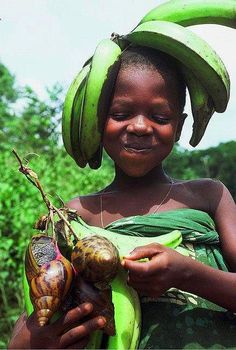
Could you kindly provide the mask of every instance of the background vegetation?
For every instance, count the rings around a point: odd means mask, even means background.
[[[112,163],[105,155],[102,167],[98,170],[79,169],[61,145],[60,124],[62,101],[64,93],[62,87],[57,84],[47,91],[49,97],[45,100],[41,100],[29,86],[23,87],[16,86],[15,78],[4,65],[0,64],[0,214],[0,343],[0,348],[6,348],[14,323],[24,308],[22,290],[22,262],[27,242],[34,232],[33,226],[38,217],[47,212],[39,193],[18,170],[18,164],[12,153],[14,147],[22,157],[27,155],[31,168],[35,170],[39,176],[44,188],[54,199],[54,204],[61,197],[65,202],[75,196],[99,190],[113,178],[113,168]],[[166,169],[173,177],[187,179],[202,177],[210,177],[220,179],[230,190],[236,200],[236,183],[235,179],[236,167],[236,142],[232,141],[204,151],[189,151],[176,146],[166,164]]]

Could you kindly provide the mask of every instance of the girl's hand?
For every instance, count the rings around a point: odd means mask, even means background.
[[[139,247],[138,247],[131,252],[129,256],[126,256],[122,262],[123,267],[128,271],[128,276],[127,283],[135,289],[139,295],[144,296],[154,297],[156,298],[160,296],[170,288],[173,287],[179,288],[187,273],[187,263],[189,258],[184,256],[172,249],[159,244],[155,243]],[[148,262],[134,261],[144,258],[149,258]]]
[[[64,349],[74,349],[72,348],[80,349],[84,348],[87,344],[89,340],[89,336],[93,331],[104,328],[106,320],[102,317],[97,317],[84,321],[83,318],[91,313],[93,306],[89,303],[84,303],[69,311],[52,324],[41,327],[38,326],[35,313],[34,313],[27,319],[25,314],[21,316],[16,325],[8,349]]]

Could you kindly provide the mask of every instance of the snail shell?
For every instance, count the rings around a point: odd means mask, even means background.
[[[40,326],[47,324],[53,315],[59,308],[64,298],[71,286],[73,275],[73,270],[70,262],[66,258],[62,256],[54,239],[45,235],[37,235],[32,237],[31,241],[28,246],[25,257],[25,267],[26,275],[30,288],[30,297],[36,311],[38,322]]]
[[[85,280],[96,284],[101,286],[107,284],[114,278],[117,273],[120,261],[119,257],[119,253],[116,247],[106,238],[102,236],[98,235],[91,235],[77,242],[72,253],[71,261],[75,269]]]

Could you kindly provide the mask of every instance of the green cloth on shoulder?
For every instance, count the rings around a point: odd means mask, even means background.
[[[236,320],[233,314],[223,308],[193,294],[172,288],[159,298],[153,298],[145,297],[141,298],[142,320],[142,329],[139,349],[236,349]],[[177,229],[181,231],[183,238],[181,246],[188,250],[191,257],[217,269],[228,271],[227,266],[220,251],[219,242],[219,237],[213,220],[208,214],[202,211],[193,209],[184,208],[182,209],[174,210],[141,216],[133,216],[115,221],[107,226],[106,228],[118,234],[136,236],[145,236],[152,237],[168,233],[173,230]]]
[[[215,230],[215,224],[211,217],[205,212],[198,210],[185,208],[183,209],[179,209],[141,216],[135,216],[119,219],[106,226],[107,229],[122,234],[133,236],[146,236],[150,237],[165,234],[177,229],[181,231],[185,241],[207,242],[215,244],[219,243],[219,239],[218,234]]]

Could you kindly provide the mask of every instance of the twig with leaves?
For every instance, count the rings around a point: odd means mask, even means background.
[[[19,163],[20,164],[19,171],[25,175],[26,177],[40,192],[44,202],[46,204],[48,211],[48,217],[47,226],[50,220],[52,227],[53,238],[55,238],[55,231],[54,214],[56,213],[63,221],[67,226],[69,230],[70,234],[71,234],[76,238],[78,237],[77,236],[72,227],[70,223],[67,219],[63,213],[64,212],[68,211],[66,207],[58,209],[52,202],[51,202],[43,188],[38,178],[38,176],[28,165],[24,165],[20,157],[14,148],[12,151]],[[65,237],[68,241],[69,237]]]

